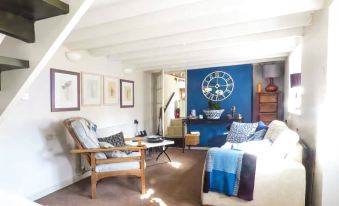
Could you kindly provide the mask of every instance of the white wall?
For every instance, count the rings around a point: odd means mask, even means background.
[[[138,118],[141,128],[143,125],[143,107],[144,109],[143,88],[144,78],[142,72],[135,72],[128,74],[123,74],[122,69],[123,65],[117,62],[110,62],[104,58],[92,58],[88,56],[84,56],[80,62],[74,63],[67,61],[64,55],[65,49],[61,48],[40,74],[28,90],[29,100],[20,100],[9,112],[7,116],[0,125],[0,152],[2,168],[0,174],[0,188],[16,192],[31,199],[35,199],[71,183],[79,177],[76,168],[79,164],[79,159],[69,153],[70,149],[73,148],[73,142],[66,132],[62,122],[66,118],[74,116],[82,116],[88,118],[94,122],[100,127],[106,128],[112,126],[114,130],[121,129],[126,130],[127,135],[133,135],[135,131],[133,120]],[[113,106],[97,106],[81,107],[81,111],[63,112],[50,112],[50,68],[54,68],[75,71],[82,71],[101,74],[105,74],[135,81],[135,107],[120,109],[119,105]]]
[[[285,118],[288,120],[289,126],[294,129],[298,128],[301,138],[313,149],[317,151],[313,197],[313,205],[319,206],[322,205],[323,189],[324,186],[323,181],[323,160],[320,158],[322,151],[321,139],[326,138],[325,134],[322,130],[320,122],[325,120],[321,119],[322,108],[326,92],[326,79],[327,61],[328,9],[324,9],[314,13],[312,25],[306,29],[302,45],[302,59],[301,63],[302,69],[302,85],[304,90],[302,98],[301,115],[297,115],[286,112]],[[291,65],[287,64],[286,78],[289,78],[289,72]],[[288,90],[289,86],[286,86],[285,95],[288,95]],[[330,138],[336,138],[335,135]]]
[[[319,131],[320,138],[317,144],[321,147],[320,160],[322,164],[323,177],[322,200],[322,205],[326,206],[337,205],[339,204],[339,198],[338,194],[339,188],[339,179],[338,175],[339,171],[339,152],[338,148],[339,142],[338,135],[338,123],[339,109],[338,107],[339,103],[338,92],[339,60],[338,56],[339,50],[339,1],[332,1],[329,8],[328,40],[327,64],[326,77],[326,95],[323,108],[321,114],[321,120],[318,122],[320,126]]]

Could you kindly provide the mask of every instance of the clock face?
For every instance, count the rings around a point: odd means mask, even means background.
[[[220,71],[216,71],[207,75],[202,82],[201,88],[204,95],[207,99],[214,101],[220,101],[224,100],[230,96],[233,90],[234,86],[234,82],[232,78],[228,73]]]

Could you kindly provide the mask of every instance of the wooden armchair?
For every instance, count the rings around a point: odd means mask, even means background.
[[[81,120],[89,122],[88,120],[80,117],[75,117],[64,120],[64,124],[67,129],[74,140],[78,149],[71,150],[71,153],[76,154],[82,154],[86,156],[91,168],[91,195],[92,199],[96,199],[96,186],[98,181],[104,178],[113,176],[128,175],[136,176],[140,178],[140,187],[141,193],[145,193],[145,158],[144,154],[145,147],[141,145],[139,139],[137,139],[139,143],[138,146],[126,146],[122,147],[102,148],[86,148],[77,134],[74,130],[72,126],[72,122]],[[126,150],[141,153],[137,156],[133,155],[125,157],[121,157],[104,159],[98,159],[95,154],[99,153],[117,151],[126,151]],[[114,169],[102,169],[106,165]],[[129,168],[124,170],[120,168]]]

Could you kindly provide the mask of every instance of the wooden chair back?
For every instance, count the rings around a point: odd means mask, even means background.
[[[69,118],[64,120],[64,124],[66,128],[70,134],[71,136],[74,140],[78,149],[87,149],[82,144],[79,139],[75,132],[74,131],[71,124],[74,120],[75,121],[83,119],[86,121],[88,121],[87,119],[80,117],[71,117],[73,118]],[[91,163],[90,160],[90,154],[86,154],[86,158],[89,164]]]

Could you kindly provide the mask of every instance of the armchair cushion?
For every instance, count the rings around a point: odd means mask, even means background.
[[[106,172],[117,171],[135,169],[140,169],[140,161],[131,161],[129,162],[124,162],[105,164],[100,164],[96,166],[96,172]],[[139,152],[132,152],[131,154],[127,155],[124,153],[125,156],[123,157],[132,157],[141,156],[141,153]]]
[[[84,147],[88,149],[96,148],[100,148],[97,138],[96,132],[91,125],[91,124],[84,119],[79,119],[71,122],[71,126],[74,132],[77,136],[79,140]],[[99,159],[107,159],[105,154],[101,152],[100,153],[96,153],[96,158]]]

